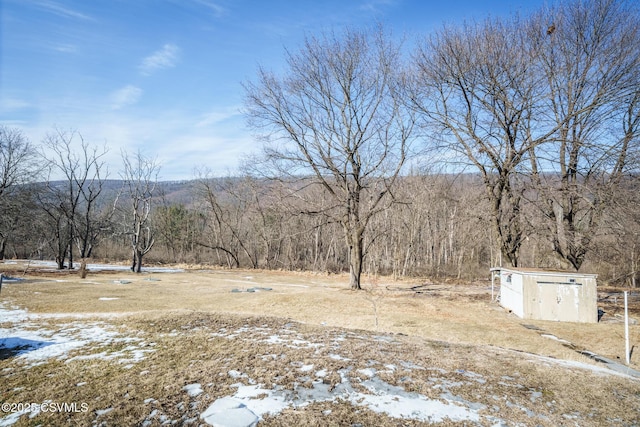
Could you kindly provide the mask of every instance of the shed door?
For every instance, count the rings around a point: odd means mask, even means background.
[[[541,318],[544,319],[560,321],[570,321],[574,322],[579,321],[579,293],[581,284],[567,283],[550,283],[538,282],[539,291],[540,298],[539,303],[541,304],[540,309]]]

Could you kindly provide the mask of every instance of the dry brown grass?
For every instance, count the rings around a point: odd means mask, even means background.
[[[129,369],[110,360],[92,359],[67,362],[53,359],[40,366],[27,367],[11,357],[0,361],[2,402],[39,402],[49,399],[66,402],[88,402],[91,411],[74,414],[42,414],[32,420],[22,416],[16,426],[36,424],[107,425],[159,425],[165,420],[177,420],[180,424],[201,423],[197,416],[215,399],[232,394],[234,383],[251,379],[270,388],[277,385],[289,389],[312,385],[298,370],[301,365],[314,364],[314,370],[326,369],[326,383],[333,388],[341,381],[338,372],[347,368],[355,388],[364,378],[357,370],[374,367],[385,382],[438,400],[442,394],[438,384],[451,384],[451,394],[484,406],[481,413],[524,425],[634,425],[640,421],[640,382],[612,375],[603,375],[530,357],[526,353],[596,364],[556,341],[542,336],[541,332],[523,327],[530,324],[584,348],[615,359],[624,353],[621,324],[568,324],[519,320],[490,301],[487,284],[467,285],[442,284],[429,286],[429,291],[417,294],[410,289],[415,283],[395,282],[368,284],[363,292],[346,291],[346,277],[296,273],[210,270],[171,274],[91,274],[84,280],[72,275],[26,276],[27,281],[3,286],[0,301],[39,313],[66,313],[103,319],[124,333],[135,334],[154,346],[155,351]],[[265,416],[260,425],[272,426],[305,425],[422,425],[416,421],[394,419],[348,402],[315,402],[303,408],[288,409],[276,416]],[[318,346],[297,348],[264,339],[273,333],[290,334]],[[199,382],[205,392],[197,399],[189,397],[182,387]],[[119,351],[120,347],[80,349],[77,354]],[[63,318],[46,318],[47,326],[54,330],[70,320]],[[270,287],[272,291],[232,293],[233,288]],[[640,343],[640,331],[632,325],[632,343]],[[228,375],[232,369],[248,375],[239,379]],[[232,339],[225,335],[238,330],[244,331]],[[113,407],[112,411],[99,415],[95,411]],[[335,352],[351,360],[331,358]],[[399,367],[386,372],[385,364]],[[632,363],[638,368],[637,354]]]
[[[441,395],[437,384],[450,384],[450,391],[458,397],[484,406],[482,413],[525,425],[557,426],[568,422],[566,417],[577,414],[580,425],[609,425],[619,418],[622,424],[631,424],[639,417],[640,391],[637,382],[613,376],[603,376],[580,370],[572,370],[493,347],[444,343],[415,337],[388,336],[383,341],[364,331],[306,325],[273,318],[197,313],[187,314],[149,314],[126,317],[126,324],[129,329],[143,334],[146,340],[155,342],[157,350],[130,369],[102,360],[61,362],[53,360],[45,364],[27,369],[9,361],[0,362],[0,367],[9,367],[1,387],[3,400],[13,402],[54,400],[89,403],[90,411],[69,416],[65,414],[43,414],[36,418],[37,423],[87,425],[97,421],[109,425],[138,425],[148,418],[157,426],[165,419],[183,422],[196,418],[213,400],[233,393],[233,384],[239,382],[247,384],[250,378],[270,388],[276,385],[292,390],[301,383],[302,377],[297,368],[308,363],[328,372],[327,382],[334,386],[340,382],[338,371],[347,368],[354,384],[363,379],[357,370],[373,367],[383,372],[385,365],[393,364],[399,369],[379,375],[387,382],[435,399]],[[297,409],[289,409],[274,417],[267,416],[261,425],[390,425],[421,425],[417,422],[395,419],[343,402],[324,402]],[[287,331],[312,343],[323,343],[316,351],[268,342],[263,338],[277,331]],[[190,398],[182,387],[197,382],[202,384],[205,394],[198,399]],[[246,331],[232,339],[217,334],[221,331]],[[352,360],[337,360],[328,356],[335,352]],[[231,370],[248,374],[239,378],[228,375]],[[97,415],[97,410],[113,408],[109,413]],[[16,425],[30,425],[25,416]],[[340,339],[340,348],[331,344]]]
[[[172,274],[92,273],[84,280],[75,275],[25,276],[30,279],[18,285],[6,285],[2,297],[35,313],[134,313],[173,310],[186,310],[249,315],[259,314],[291,319],[312,324],[398,333],[451,342],[490,345],[556,357],[583,360],[577,353],[570,352],[559,342],[541,336],[541,332],[524,328],[522,324],[530,324],[576,345],[610,358],[624,360],[624,328],[618,323],[580,324],[522,320],[504,311],[498,304],[491,302],[488,284],[430,285],[425,292],[417,293],[410,289],[417,283],[391,282],[373,285],[365,282],[365,291],[356,292],[346,289],[346,277],[299,273],[232,270],[207,270]],[[640,325],[631,325],[631,342],[640,344]],[[270,287],[272,291],[232,293],[233,288],[244,290],[252,287]],[[632,367],[640,369],[639,351],[632,359]],[[100,298],[119,298],[111,300],[100,300]]]

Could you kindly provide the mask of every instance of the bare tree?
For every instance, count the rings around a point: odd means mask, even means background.
[[[534,16],[529,34],[535,42],[539,68],[548,85],[545,109],[548,113],[548,119],[557,129],[546,144],[531,148],[531,158],[536,204],[545,220],[543,228],[560,260],[566,265],[579,270],[599,231],[605,211],[610,207],[621,181],[629,167],[629,161],[638,150],[640,126],[640,19],[638,8],[624,1],[612,0],[585,0],[559,4]],[[553,25],[553,31],[545,31],[548,25]]]
[[[422,43],[415,54],[416,72],[412,87],[411,103],[425,117],[425,124],[431,128],[434,141],[440,141],[439,147],[447,161],[474,167],[481,175],[492,212],[494,231],[502,254],[509,265],[519,265],[519,251],[527,235],[526,224],[522,216],[522,186],[518,177],[530,150],[545,141],[550,131],[538,121],[540,101],[544,94],[541,77],[536,73],[535,56],[519,19],[513,18],[508,20],[488,20],[482,23],[466,24],[459,28],[444,28]]]
[[[96,228],[96,202],[101,192],[106,173],[103,158],[107,152],[106,148],[91,147],[78,132],[57,129],[45,137],[41,156],[46,161],[48,174],[44,191],[39,196],[40,203],[48,217],[53,236],[52,244],[55,249],[57,266],[61,270],[65,265],[65,259],[68,259],[68,267],[72,270],[74,262],[74,243],[78,246],[80,256],[84,263],[86,257],[90,256],[91,249],[95,243],[99,228]]]
[[[201,171],[198,179],[197,192],[200,199],[204,204],[202,209],[207,215],[207,235],[197,242],[200,246],[209,248],[219,254],[222,253],[228,267],[240,267],[240,251],[244,252],[251,263],[253,268],[257,268],[257,260],[252,256],[246,243],[246,227],[242,226],[242,219],[245,215],[244,205],[240,203],[231,204],[229,200],[221,201],[221,196],[232,190],[230,184],[225,185],[221,182],[227,180],[212,177],[210,171]],[[228,179],[233,181],[233,177]]]
[[[132,271],[140,273],[144,256],[151,250],[155,242],[154,232],[151,225],[151,216],[153,204],[153,199],[157,185],[157,179],[160,168],[159,164],[153,159],[147,158],[139,151],[134,155],[130,155],[124,150],[122,156],[124,169],[121,174],[123,181],[123,196],[128,199],[129,205],[123,209],[123,233],[129,237],[132,250]]]
[[[0,125],[0,197],[3,197],[6,191],[20,184],[31,181],[38,169],[35,162],[36,158],[36,152],[32,145],[19,129],[9,127]]]
[[[351,289],[361,289],[361,276],[365,251],[364,239],[371,219],[389,207],[393,200],[390,189],[400,173],[406,161],[413,128],[413,116],[401,103],[399,79],[402,66],[399,47],[389,41],[388,37],[380,28],[367,31],[345,31],[342,35],[326,34],[319,38],[308,37],[299,53],[287,53],[287,70],[281,77],[261,68],[257,80],[246,84],[246,112],[251,126],[265,138],[263,163],[267,176],[284,181],[292,199],[304,199],[303,213],[328,217],[342,226],[349,255],[350,285]],[[306,197],[315,192],[303,191],[311,187],[320,187],[330,202],[320,205],[317,197]]]
[[[35,150],[29,141],[19,129],[4,126],[0,126],[0,247],[0,260],[4,259],[6,246],[20,221],[24,198],[24,190],[21,186],[31,181],[34,177],[38,169],[35,162],[36,156]]]

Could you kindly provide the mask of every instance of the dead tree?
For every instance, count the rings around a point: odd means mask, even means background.
[[[151,216],[153,204],[153,199],[157,184],[157,179],[160,168],[159,164],[153,159],[147,158],[139,150],[135,155],[130,155],[124,150],[122,156],[124,169],[121,174],[123,182],[123,189],[119,198],[128,199],[128,206],[124,207],[122,211],[123,218],[122,222],[123,233],[129,237],[132,251],[132,263],[131,270],[140,274],[142,268],[143,258],[152,248],[155,242],[154,232],[151,222]]]

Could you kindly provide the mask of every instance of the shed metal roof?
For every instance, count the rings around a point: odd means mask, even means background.
[[[550,270],[543,269],[539,268],[525,268],[503,267],[494,267],[489,270],[494,271],[504,271],[526,275],[551,276],[556,276],[560,275],[576,277],[581,277],[596,278],[597,274],[584,273],[572,271]]]

